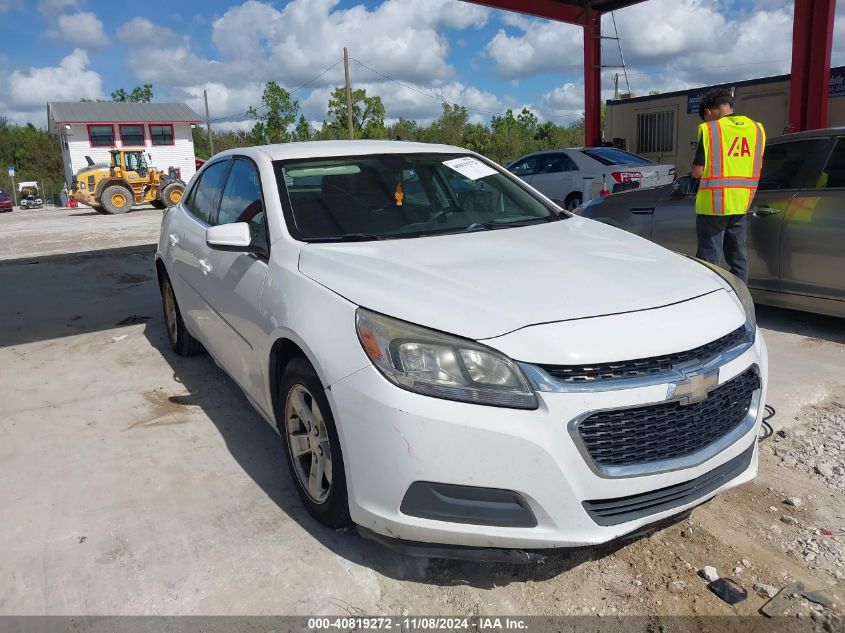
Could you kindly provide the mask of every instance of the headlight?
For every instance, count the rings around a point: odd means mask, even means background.
[[[356,327],[360,343],[368,357],[384,376],[399,387],[428,396],[479,404],[524,409],[535,409],[538,405],[535,394],[519,367],[510,359],[496,351],[471,341],[455,337],[414,325],[359,308],[356,313]]]
[[[747,285],[739,278],[717,265],[712,264],[703,260],[692,258],[706,266],[721,277],[732,289],[745,310],[746,318],[746,328],[751,336],[753,337],[756,331],[756,314],[753,299]]]

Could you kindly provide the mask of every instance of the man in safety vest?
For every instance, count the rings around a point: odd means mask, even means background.
[[[745,218],[758,184],[766,138],[762,124],[744,116],[734,114],[732,93],[723,89],[713,89],[703,96],[698,113],[704,122],[699,126],[697,151],[692,168],[692,177],[701,178],[695,204],[696,209],[697,257],[718,265],[723,253],[732,273],[747,283],[748,277],[746,246],[747,223]]]

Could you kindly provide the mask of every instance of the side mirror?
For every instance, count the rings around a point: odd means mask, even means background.
[[[266,254],[266,250],[260,246],[252,244],[252,239],[249,224],[244,222],[225,224],[215,226],[211,226],[206,229],[206,242],[207,246],[215,250],[241,252],[247,253],[250,252],[261,254]]]
[[[684,175],[677,179],[673,184],[673,192],[680,196],[685,196],[690,195],[695,192],[695,184],[693,178],[689,175]]]

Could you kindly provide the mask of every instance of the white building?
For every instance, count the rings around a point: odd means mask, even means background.
[[[171,166],[179,170],[182,179],[187,182],[196,171],[192,129],[201,119],[190,107],[182,103],[69,102],[52,102],[47,104],[48,116],[48,129],[59,136],[66,182],[70,185],[76,172],[88,165],[86,155],[96,163],[110,163],[109,151],[116,148],[143,149],[148,153],[148,165],[167,171]]]

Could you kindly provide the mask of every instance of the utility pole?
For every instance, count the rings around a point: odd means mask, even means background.
[[[208,102],[207,95],[207,90],[204,90],[204,95],[205,109],[207,130],[211,156],[213,156],[215,152],[214,153],[213,139],[210,122]]]
[[[347,109],[348,132],[350,140],[354,140],[352,113],[352,95],[350,83],[349,64],[349,59],[347,47],[344,47],[344,60],[345,82]]]

